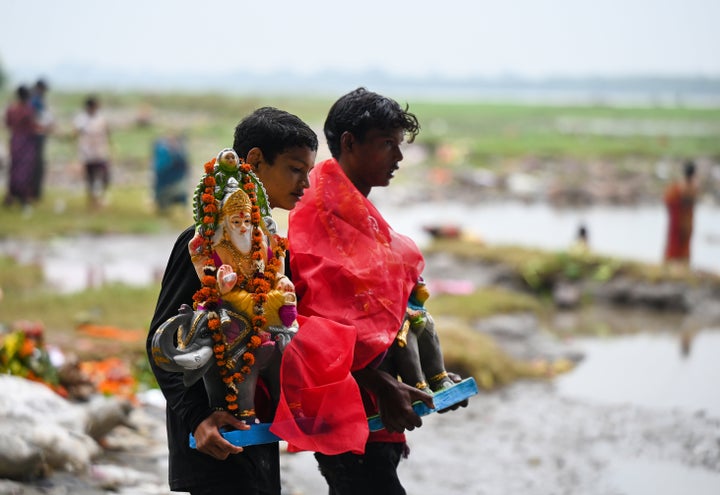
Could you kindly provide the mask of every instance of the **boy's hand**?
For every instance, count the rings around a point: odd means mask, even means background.
[[[353,373],[358,383],[369,390],[376,396],[381,419],[387,431],[401,433],[406,430],[410,431],[422,425],[422,419],[414,410],[412,406],[415,401],[422,401],[429,408],[434,408],[432,396],[414,387],[401,382],[386,372],[370,368],[366,368]]]
[[[243,451],[242,447],[233,445],[224,438],[220,432],[220,428],[226,426],[230,426],[240,430],[246,430],[251,429],[249,425],[225,411],[215,411],[198,425],[194,433],[197,450],[220,460],[225,460],[229,455],[239,453]]]

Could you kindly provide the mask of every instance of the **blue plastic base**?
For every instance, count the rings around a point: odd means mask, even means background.
[[[243,447],[248,446],[276,442],[281,439],[269,431],[271,423],[260,423],[253,424],[249,430],[237,430],[222,432],[223,437],[229,442],[234,445]],[[190,448],[196,449],[196,444],[194,436],[190,433]]]
[[[434,412],[448,408],[478,393],[478,387],[473,377],[465,379],[451,387],[435,393],[433,399],[435,408],[431,409],[421,402],[414,403],[413,408],[419,416],[424,416]],[[248,446],[276,442],[282,439],[270,432],[271,423],[252,424],[250,430],[235,430],[222,433],[223,437],[234,445],[243,447]],[[368,418],[370,431],[377,431],[384,428],[380,415],[375,415]],[[197,448],[194,436],[190,433],[189,442],[191,448]]]
[[[477,385],[473,377],[465,379],[451,387],[435,393],[433,396],[434,409],[430,409],[422,402],[415,402],[412,407],[419,416],[424,416],[434,412],[448,408],[478,393]],[[370,431],[377,431],[385,428],[379,415],[375,415],[368,418]]]

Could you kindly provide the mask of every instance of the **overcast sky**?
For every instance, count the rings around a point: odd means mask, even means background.
[[[30,69],[42,73],[60,65],[75,64],[101,69],[118,69],[130,72],[218,71],[241,68],[263,72],[286,69],[307,74],[326,69],[358,71],[375,68],[390,73],[416,76],[438,74],[452,77],[514,75],[534,77],[602,75],[681,75],[720,76],[720,0],[366,0],[354,2],[335,0],[0,0],[0,61],[7,71]]]

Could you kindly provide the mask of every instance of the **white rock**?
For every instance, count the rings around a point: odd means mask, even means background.
[[[101,438],[116,426],[127,421],[130,409],[126,401],[103,397],[97,397],[87,403],[81,404],[72,403],[61,397],[44,385],[11,375],[0,375],[0,474],[0,478],[24,479],[42,476],[52,470],[83,471],[88,469],[93,458],[102,452],[96,440]]]

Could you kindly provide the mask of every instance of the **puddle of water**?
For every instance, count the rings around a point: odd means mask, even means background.
[[[44,271],[49,282],[67,292],[83,289],[88,286],[97,286],[110,282],[117,282],[135,286],[144,286],[159,280],[162,275],[177,235],[145,236],[111,235],[99,237],[83,237],[75,239],[59,239],[53,242],[43,262]]]
[[[717,495],[720,491],[720,473],[681,465],[677,463],[624,458],[615,460],[609,467],[607,473],[607,482],[612,488],[610,493],[618,493],[626,495],[674,495],[681,494],[704,495]]]
[[[720,381],[720,329],[706,329],[698,332],[690,341],[687,354],[683,352],[683,343],[689,343],[677,334],[661,333],[645,333],[629,336],[606,338],[583,338],[575,341],[575,346],[585,354],[585,359],[570,373],[557,378],[556,384],[561,394],[586,400],[619,403],[627,403],[649,407],[674,408],[692,412],[703,411],[714,417],[720,417],[720,396],[717,392],[717,385]]]
[[[16,259],[21,263],[34,263],[42,267],[47,285],[63,293],[71,293],[90,287],[96,287],[106,283],[122,283],[134,286],[145,286],[159,280],[163,273],[170,253],[176,238],[176,234],[164,235],[123,235],[81,236],[70,238],[57,238],[45,243],[3,241],[0,245],[0,254],[8,255]]]

